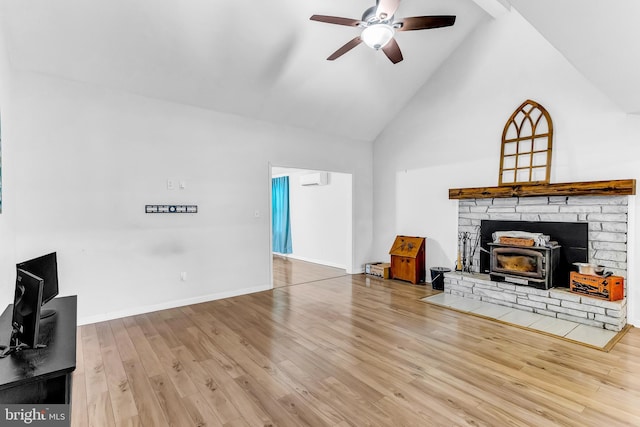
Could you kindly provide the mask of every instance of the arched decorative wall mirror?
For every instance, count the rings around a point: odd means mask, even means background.
[[[502,138],[499,186],[507,185],[549,183],[551,166],[553,127],[551,117],[543,106],[531,100],[527,100],[515,111],[505,125]]]

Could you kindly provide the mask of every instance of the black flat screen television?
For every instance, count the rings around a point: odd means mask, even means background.
[[[55,252],[36,258],[16,264],[16,281],[10,347],[0,346],[3,350],[0,357],[5,357],[12,353],[27,348],[38,348],[43,346],[38,343],[40,320],[55,314],[55,310],[41,310],[41,306],[55,297],[58,292],[57,256]]]
[[[32,348],[36,347],[38,343],[38,339],[40,320],[40,312],[43,290],[44,280],[41,278],[27,271],[17,269],[16,285],[15,290],[12,324],[13,329],[11,346],[19,346],[21,345]]]
[[[42,297],[42,306],[58,295],[57,253],[55,252],[16,264],[16,267],[30,273],[43,279],[44,281]],[[40,318],[45,318],[55,314],[55,310],[48,310],[46,309],[41,311]]]

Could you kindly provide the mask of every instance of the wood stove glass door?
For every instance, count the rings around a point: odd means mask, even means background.
[[[544,258],[544,254],[538,251],[529,249],[508,247],[502,247],[500,248],[492,248],[491,263],[491,272],[493,272],[540,279],[543,279],[545,275]]]

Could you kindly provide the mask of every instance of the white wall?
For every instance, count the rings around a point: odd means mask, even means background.
[[[13,153],[13,147],[6,142],[11,139],[12,125],[12,113],[10,108],[12,92],[12,73],[9,65],[9,61],[5,47],[4,34],[0,30],[0,117],[2,161],[2,190],[3,208],[0,214],[0,295],[7,296],[9,300],[13,299],[15,276],[15,264],[14,259],[15,241],[13,226],[12,210],[5,208],[14,201],[13,181],[11,176],[12,166],[9,161]],[[1,304],[0,310],[3,310],[6,304]]]
[[[288,256],[294,258],[344,269],[352,271],[349,261],[350,252],[349,245],[352,237],[351,228],[351,196],[352,180],[350,174],[328,172],[328,184],[320,186],[300,186],[300,177],[315,172],[307,170],[296,170],[286,174],[290,177],[290,204],[293,253]]]
[[[456,231],[457,203],[448,200],[448,188],[497,185],[502,128],[511,114],[525,99],[533,99],[547,108],[553,120],[555,133],[551,182],[562,182],[640,178],[640,117],[626,115],[582,76],[514,10],[481,26],[469,37],[374,143],[374,257],[384,257],[396,234],[426,235],[427,239],[427,266],[451,265],[456,255]],[[634,253],[638,253],[636,232],[629,235],[629,321],[640,326],[640,285]],[[638,229],[632,207],[630,233]]]
[[[7,191],[4,217],[9,213],[14,219],[15,244],[10,240],[0,240],[0,251],[11,256],[3,258],[0,278],[13,277],[14,262],[55,250],[58,254],[61,294],[79,294],[79,320],[90,321],[270,288],[269,189],[270,163],[344,172],[354,175],[354,227],[356,231],[354,258],[357,265],[366,262],[372,234],[371,173],[371,147],[368,143],[331,137],[100,88],[24,72],[14,72],[10,105],[11,131],[3,141]],[[144,214],[144,204],[198,204],[198,214]],[[187,181],[186,189],[167,190],[167,178]],[[9,303],[12,296],[5,291],[0,294],[1,303]],[[187,272],[187,282],[179,280],[182,271]],[[263,214],[258,218],[253,217],[256,210]]]

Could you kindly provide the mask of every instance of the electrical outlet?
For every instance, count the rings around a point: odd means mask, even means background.
[[[167,189],[170,190],[174,190],[175,188],[175,181],[172,179],[168,179],[167,182]]]

